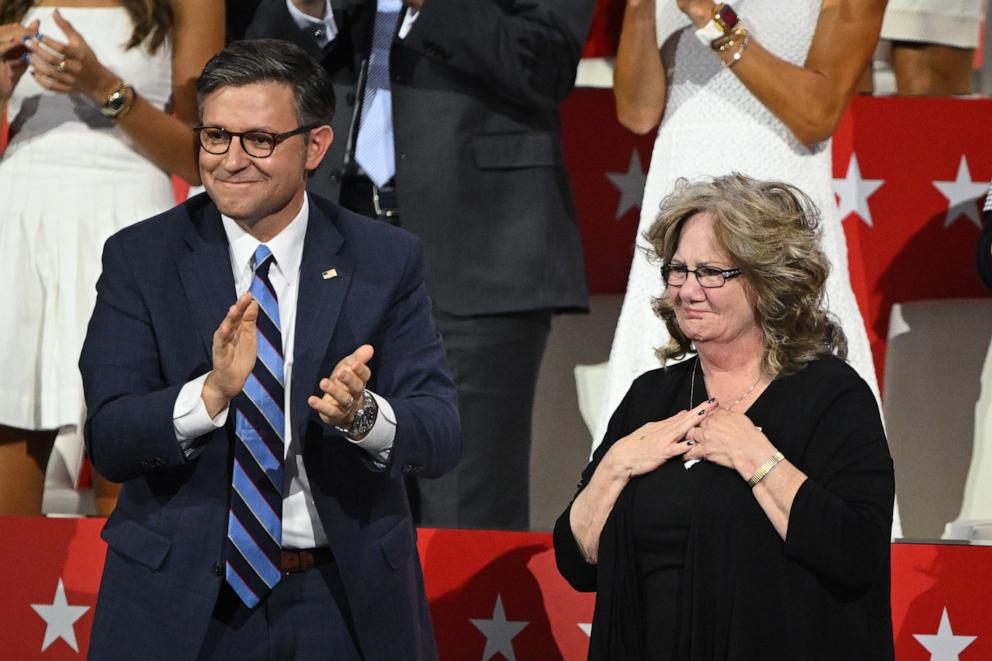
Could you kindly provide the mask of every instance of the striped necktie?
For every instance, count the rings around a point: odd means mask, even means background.
[[[269,279],[269,269],[275,261],[269,248],[263,244],[258,247],[254,255],[255,270],[249,291],[258,303],[259,311],[256,332],[258,346],[256,363],[242,390],[234,402],[236,434],[228,524],[228,547],[226,567],[226,581],[247,606],[253,607],[280,581],[284,454],[284,362],[277,297]]]
[[[380,0],[373,27],[372,45],[368,59],[358,135],[355,148],[355,160],[375,185],[380,187],[389,182],[395,172],[395,156],[393,135],[389,61],[391,45],[398,24],[402,3]]]

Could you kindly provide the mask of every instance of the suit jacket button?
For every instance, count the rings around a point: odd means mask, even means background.
[[[222,576],[224,573],[224,567],[222,563],[218,561],[214,563],[211,567],[211,573],[215,576]]]

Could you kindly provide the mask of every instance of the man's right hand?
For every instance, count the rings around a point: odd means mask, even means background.
[[[257,353],[256,322],[259,310],[258,304],[249,292],[245,292],[229,309],[227,314],[214,334],[212,350],[213,369],[205,381],[201,397],[209,415],[213,418],[229,405],[230,401],[241,392],[244,385],[255,364]]]

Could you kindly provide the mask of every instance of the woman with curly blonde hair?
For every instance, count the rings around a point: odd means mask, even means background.
[[[653,307],[667,325],[672,340],[657,352],[662,362],[692,356],[643,375],[635,381],[609,423],[607,434],[584,472],[576,498],[557,520],[554,536],[558,568],[575,589],[597,592],[589,659],[835,659],[883,661],[894,658],[889,597],[889,544],[894,494],[893,467],[875,399],[867,383],[845,362],[845,335],[823,305],[829,262],[819,246],[818,212],[806,194],[787,184],[730,175],[694,184],[681,179],[646,236],[660,265],[660,294]]]

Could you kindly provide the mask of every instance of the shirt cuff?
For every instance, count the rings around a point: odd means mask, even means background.
[[[398,39],[405,39],[411,30],[419,15],[419,10],[408,9],[404,16],[402,23],[398,32]]]
[[[386,399],[370,391],[368,393],[375,399],[378,409],[376,420],[366,436],[357,441],[344,436],[351,442],[365,450],[378,462],[382,464],[388,464],[395,437],[397,425],[394,411]]]
[[[299,10],[291,0],[286,0],[287,8],[291,17],[298,28],[311,35],[320,47],[324,48],[335,39],[338,31],[331,7],[330,0],[325,0],[325,6],[323,18],[318,19]]]
[[[185,384],[181,389],[174,405],[173,414],[174,429],[177,439],[187,458],[191,458],[195,451],[194,443],[196,439],[223,426],[226,422],[229,406],[221,410],[215,417],[211,418],[202,399],[202,390],[209,372]]]

